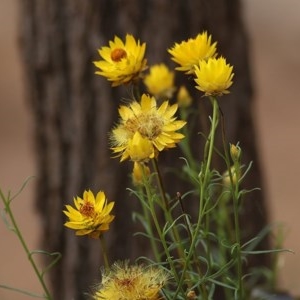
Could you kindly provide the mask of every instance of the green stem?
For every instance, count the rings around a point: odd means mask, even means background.
[[[236,196],[233,200],[234,210],[234,214],[235,232],[235,236],[237,247],[236,246],[237,252],[237,266],[238,286],[238,299],[243,299],[244,289],[243,291],[242,271],[242,261],[241,250],[240,231],[239,222],[238,203]]]
[[[239,182],[238,175],[236,181],[233,180],[233,175],[231,170],[230,157],[228,149],[228,144],[226,140],[225,128],[225,124],[224,119],[222,112],[221,113],[222,136],[223,148],[224,146],[225,159],[228,171],[231,184],[231,188],[230,189],[233,203],[234,217],[234,222],[235,240],[236,246],[237,266],[236,264],[238,281],[237,284],[237,291],[238,299],[243,299],[244,295],[244,290],[242,278],[243,275],[242,266],[241,239],[239,220]],[[239,172],[240,166],[238,162],[234,162],[234,169],[236,173]]]
[[[178,287],[175,293],[175,299],[179,292],[179,288],[182,284],[184,279],[187,268],[195,250],[196,243],[198,239],[198,235],[202,225],[202,220],[204,215],[205,199],[205,195],[207,191],[208,186],[210,169],[212,158],[215,139],[215,134],[218,122],[218,104],[215,98],[211,97],[210,99],[212,103],[213,107],[213,114],[211,122],[210,134],[205,146],[205,152],[204,163],[201,169],[200,180],[200,186],[199,209],[199,213],[196,227],[193,233],[192,238],[192,242],[188,254],[186,258],[186,265],[184,266]],[[208,299],[208,296],[205,284],[201,284],[200,288],[203,295],[203,299]]]
[[[152,158],[154,169],[157,175],[157,180],[161,197],[163,200],[163,208],[166,220],[169,224],[173,224],[174,220],[172,216],[170,206],[167,199],[166,194],[164,187],[162,178],[158,164],[157,159],[154,158],[153,160]],[[172,225],[172,231],[177,247],[176,247],[178,255],[180,258],[184,259],[184,250],[176,224],[175,223],[173,227]]]
[[[229,240],[233,240],[232,239],[229,235],[229,239],[227,236],[233,231],[230,228],[230,221],[228,217],[228,213],[227,204],[229,197],[228,193],[223,191],[223,194],[221,195],[221,199],[219,199],[219,204],[217,218],[216,220],[217,224],[217,233],[218,237],[221,241],[225,239],[225,241]],[[221,243],[221,246],[219,247],[221,255],[220,256],[220,261],[221,265],[225,265],[227,261],[228,256],[228,252],[227,248],[223,245]],[[232,294],[230,289],[224,288],[224,295],[226,300],[232,300]],[[222,277],[224,282],[226,282],[228,274],[224,273],[223,272]]]
[[[17,236],[23,248],[32,267],[41,285],[44,292],[45,293],[44,298],[50,300],[52,299],[51,295],[47,287],[42,274],[39,270],[35,262],[22,234],[16,221],[13,213],[10,207],[11,199],[9,199],[9,197],[6,199],[0,188],[0,195],[5,207],[5,210],[9,217],[13,230]]]
[[[110,268],[109,259],[108,261],[107,251],[106,242],[103,235],[100,235],[100,243],[102,251],[103,258],[104,262],[105,269],[108,270]]]
[[[169,250],[168,246],[159,223],[156,213],[154,205],[154,201],[152,195],[150,186],[148,181],[145,181],[145,185],[146,193],[149,205],[150,213],[156,229],[159,238],[162,244],[164,251],[165,254],[167,258],[167,261],[174,276],[177,283],[179,279],[174,262]]]
[[[143,188],[141,186],[139,189],[139,198],[140,196],[143,211],[143,215],[145,219],[145,224],[146,222],[147,226],[144,226],[147,233],[150,238],[150,244],[155,258],[157,262],[161,262],[161,257],[158,250],[153,231],[152,226],[150,219],[149,210],[146,204],[145,204]],[[142,169],[143,183],[145,187],[148,183],[148,179],[145,173],[144,165],[143,167],[142,165]]]
[[[185,138],[179,143],[179,145],[184,155],[188,162],[191,169],[192,170],[195,172],[199,172],[199,168],[198,170],[197,167],[198,165],[193,156],[190,145],[190,134],[191,128],[186,125],[182,128],[182,132]],[[179,113],[180,111],[180,119],[186,121],[188,118],[188,114],[186,110],[186,108],[180,108]]]
[[[163,199],[164,211],[170,211],[170,209],[168,201],[166,197],[166,193],[164,187],[162,178],[158,165],[157,159],[155,157],[153,160],[152,158],[153,166],[153,167],[156,173],[157,177],[157,181],[160,194],[162,199]]]

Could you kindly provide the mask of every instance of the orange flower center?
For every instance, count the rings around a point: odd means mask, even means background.
[[[91,217],[95,214],[94,205],[90,202],[87,201],[83,203],[79,210],[79,211],[81,214],[87,217]]]
[[[114,62],[118,62],[122,59],[127,57],[127,54],[125,50],[120,48],[118,48],[114,49],[111,53],[111,58]]]
[[[116,278],[116,281],[120,288],[123,289],[128,290],[126,291],[131,290],[134,288],[135,282],[134,278],[124,278],[122,279]]]

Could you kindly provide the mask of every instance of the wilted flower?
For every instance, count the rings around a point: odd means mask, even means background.
[[[176,70],[183,71],[189,74],[194,74],[194,66],[199,64],[199,60],[206,60],[217,55],[216,50],[216,42],[212,43],[211,38],[211,34],[209,37],[206,32],[201,33],[203,34],[198,34],[195,38],[191,38],[186,41],[182,41],[181,43],[177,43],[171,48],[167,50],[172,56],[172,60],[181,66],[176,68]]]
[[[125,44],[119,37],[115,36],[114,41],[109,41],[109,47],[103,47],[98,51],[103,60],[97,61],[94,62],[95,66],[101,70],[94,73],[105,77],[112,82],[112,86],[116,86],[134,81],[139,77],[140,72],[146,69],[147,62],[144,58],[146,46],[144,42],[141,46],[139,40],[136,42],[135,38],[131,35],[127,34],[126,37]]]
[[[103,191],[98,192],[96,196],[89,190],[83,192],[83,198],[78,197],[74,198],[74,202],[75,208],[70,205],[66,205],[66,210],[63,211],[64,213],[69,219],[64,225],[67,227],[76,231],[76,235],[82,236],[83,235],[87,235],[93,238],[99,238],[101,233],[108,230],[110,224],[113,220],[114,216],[110,214],[114,206],[114,202],[107,203],[107,200]]]
[[[197,299],[197,296],[194,290],[192,290],[188,292],[187,295],[187,299],[189,300],[193,300]]]
[[[144,80],[144,84],[146,85],[148,92],[157,98],[161,99],[164,98],[171,98],[175,90],[174,83],[174,72],[170,71],[168,67],[164,64],[158,64],[151,67],[150,66],[149,74],[145,76]]]
[[[229,93],[228,88],[233,84],[232,79],[235,73],[232,73],[233,67],[226,63],[226,58],[221,57],[217,59],[215,58],[211,58],[206,61],[204,60],[200,61],[198,66],[195,67],[195,74],[196,76],[195,81],[197,84],[196,88],[205,93],[206,96],[213,95],[220,95]]]
[[[129,266],[127,262],[123,263],[115,263],[110,271],[107,271],[102,274],[102,281],[99,288],[95,293],[93,298],[96,300],[156,300],[162,299],[159,294],[168,279],[166,272],[155,267],[150,267],[148,268],[141,265],[135,265]]]
[[[138,136],[135,137],[137,142],[138,140],[143,143],[143,153],[146,153],[146,144],[145,139],[151,142],[153,146],[153,151],[149,151],[149,159],[155,157],[158,151],[161,151],[167,148],[172,148],[185,136],[182,134],[175,131],[180,130],[186,123],[185,121],[177,120],[174,116],[178,108],[178,104],[169,105],[168,101],[163,102],[160,107],[157,107],[156,98],[143,94],[140,102],[134,101],[127,106],[121,106],[119,109],[119,113],[121,117],[120,124],[111,133],[112,150],[120,155],[122,161],[130,157],[130,147],[132,145],[132,139],[137,131],[143,139],[143,140]]]

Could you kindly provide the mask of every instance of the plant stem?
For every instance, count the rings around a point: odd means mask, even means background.
[[[197,170],[197,163],[194,158],[191,150],[190,143],[191,138],[190,137],[190,132],[191,128],[187,126],[184,126],[182,129],[182,134],[183,132],[185,138],[179,143],[179,145],[184,155],[188,162],[190,167],[194,172],[198,172],[200,170]],[[183,120],[187,121],[188,117],[187,109],[185,108],[180,108],[180,110],[179,111],[181,120]]]
[[[205,152],[204,163],[201,169],[200,178],[200,182],[199,211],[197,224],[192,236],[192,240],[186,260],[186,264],[183,269],[179,284],[178,286],[182,285],[189,262],[193,255],[198,238],[197,238],[201,227],[204,214],[205,200],[205,196],[207,191],[209,179],[210,168],[211,164],[214,145],[215,138],[215,134],[218,122],[218,104],[215,98],[211,97],[210,99],[212,103],[213,109],[213,114],[211,122],[210,132],[209,137],[206,142],[205,148]],[[202,293],[203,299],[208,299],[208,296],[205,284],[201,284],[200,288]],[[179,288],[179,286],[175,292],[175,299],[179,292]],[[210,256],[209,252],[207,256]]]
[[[17,236],[23,248],[32,267],[41,285],[44,292],[45,293],[44,298],[50,300],[52,299],[51,295],[47,287],[42,274],[39,270],[34,260],[23,236],[16,221],[13,213],[10,207],[11,200],[8,195],[7,200],[0,188],[0,196],[4,204],[6,213],[8,214],[13,230]]]
[[[154,256],[157,262],[161,262],[161,255],[160,255],[157,247],[157,243],[155,239],[149,213],[149,207],[150,206],[145,203],[143,187],[139,185],[139,195],[141,202],[143,211],[143,215],[145,219],[145,224],[147,224],[147,226],[143,225],[150,239],[150,242],[152,250],[154,254]],[[145,173],[145,169],[143,165],[141,166],[142,170],[142,178],[144,187],[149,184],[148,178],[146,174]]]
[[[154,205],[154,201],[152,195],[151,189],[148,181],[145,181],[145,187],[147,198],[148,200],[150,213],[152,217],[158,236],[162,244],[167,260],[168,263],[176,281],[178,283],[179,279],[174,262],[172,257],[171,256],[165,237],[159,224]]]
[[[105,269],[109,270],[108,269],[110,268],[109,259],[108,261],[107,251],[106,242],[103,235],[100,235],[100,243],[102,251],[103,258],[104,262]]]
[[[243,276],[242,269],[242,261],[241,244],[241,240],[239,220],[239,182],[238,175],[236,181],[233,180],[233,176],[231,168],[229,151],[228,150],[228,144],[226,140],[225,128],[225,124],[224,119],[222,112],[221,111],[222,139],[225,156],[225,160],[227,167],[231,184],[231,188],[230,188],[232,200],[233,201],[234,219],[235,242],[236,246],[236,256],[237,261],[236,265],[238,282],[237,283],[237,293],[238,299],[244,299],[244,290],[242,276]],[[234,169],[236,173],[239,172],[240,167],[239,162],[235,161],[234,164]]]
[[[170,206],[166,197],[166,194],[162,178],[158,164],[157,159],[152,159],[153,163],[154,169],[157,175],[159,189],[161,197],[163,200],[163,208],[166,220],[170,225],[173,224],[174,220],[172,216]],[[176,247],[178,254],[180,258],[184,259],[184,251],[183,246],[181,242],[180,235],[177,228],[176,224],[175,223],[172,227],[172,231],[177,247]]]

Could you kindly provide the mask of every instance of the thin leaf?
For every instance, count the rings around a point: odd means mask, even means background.
[[[5,285],[0,284],[0,288],[1,288],[15,292],[35,298],[45,299],[46,298],[42,295],[39,295],[32,292],[17,288]]]

